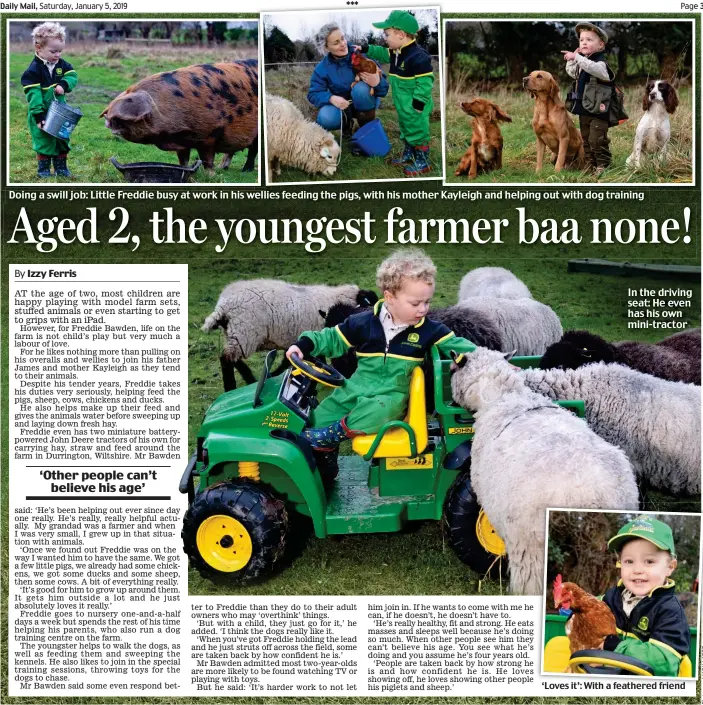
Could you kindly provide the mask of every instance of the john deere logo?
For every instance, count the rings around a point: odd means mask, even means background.
[[[647,532],[654,533],[654,528],[651,524],[644,521],[641,521],[633,524],[630,531],[634,531]]]
[[[415,333],[412,333],[408,335],[408,341],[414,343],[418,341],[419,339],[419,334]]]
[[[62,68],[56,68],[56,73],[58,74],[62,74],[63,72]]]
[[[648,623],[649,625],[648,617],[645,616],[640,619],[638,623],[638,629],[645,631],[648,629]]]

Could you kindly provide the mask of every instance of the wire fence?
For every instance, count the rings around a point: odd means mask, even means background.
[[[279,62],[264,62],[263,65],[264,67],[275,66],[285,66],[298,65],[302,66],[307,65],[315,65],[319,64],[322,59],[316,61],[304,62],[297,61]],[[439,61],[439,55],[434,54],[430,54],[430,58],[436,61]]]

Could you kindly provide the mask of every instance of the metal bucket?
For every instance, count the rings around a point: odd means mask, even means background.
[[[53,136],[60,139],[68,140],[72,132],[83,115],[80,109],[54,100],[51,104],[47,113],[45,123],[42,129]]]

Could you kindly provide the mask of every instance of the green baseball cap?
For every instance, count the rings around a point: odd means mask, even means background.
[[[393,10],[385,21],[377,23],[372,23],[373,26],[380,29],[394,28],[413,35],[418,33],[419,29],[419,25],[415,17],[406,11],[400,10]]]
[[[624,525],[615,536],[608,541],[608,548],[619,551],[626,542],[633,539],[645,539],[661,550],[666,550],[675,558],[675,546],[671,528],[665,523],[647,515],[643,515]]]

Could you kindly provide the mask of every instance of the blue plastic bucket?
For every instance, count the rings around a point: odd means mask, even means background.
[[[379,119],[374,119],[356,131],[351,140],[351,150],[353,154],[371,157],[385,157],[391,150],[391,145]]]
[[[42,129],[53,136],[60,139],[68,140],[72,132],[83,115],[80,109],[72,107],[66,104],[53,100],[47,112],[45,123]]]

